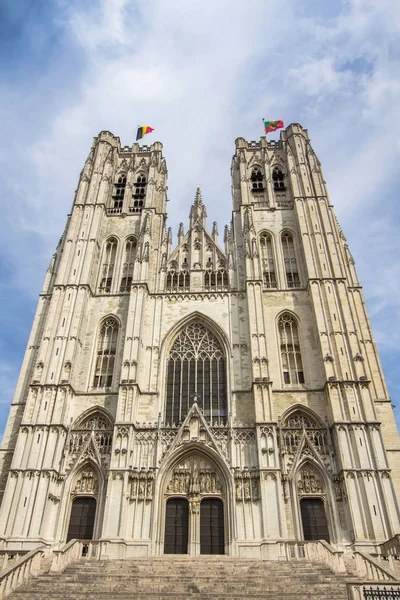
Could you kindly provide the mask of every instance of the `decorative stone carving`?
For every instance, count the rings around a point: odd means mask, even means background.
[[[147,501],[151,501],[153,497],[154,477],[154,468],[145,469],[145,466],[140,469],[136,468],[129,474],[130,484],[130,491],[129,498],[132,500]]]
[[[73,493],[76,494],[88,493],[89,494],[97,494],[98,490],[98,479],[95,474],[93,470],[89,466],[79,473],[77,480],[73,489]]]
[[[235,443],[255,443],[255,430],[253,429],[248,429],[242,428],[244,429],[235,429],[233,434]]]
[[[198,457],[193,457],[186,460],[175,467],[172,473],[166,489],[166,494],[181,494],[189,497],[189,501],[193,503],[192,510],[197,511],[196,502],[200,502],[202,495],[222,495],[223,491],[223,486],[219,476],[214,467],[208,463],[205,459]]]
[[[299,495],[313,494],[318,493],[323,493],[324,490],[322,481],[320,475],[316,472],[311,465],[307,465],[302,468],[298,477],[297,486]]]
[[[346,498],[346,495],[343,489],[343,478],[338,475],[336,475],[332,477],[332,478],[334,486],[336,501],[339,502],[344,501],[342,500]]]
[[[250,471],[247,466],[242,469],[239,467],[234,468],[235,492],[236,501],[258,501],[260,497],[259,484],[260,475],[258,470],[253,467]]]

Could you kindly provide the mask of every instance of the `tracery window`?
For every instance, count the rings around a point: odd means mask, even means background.
[[[273,182],[274,190],[281,191],[285,190],[284,175],[282,171],[277,167],[276,166],[273,170],[272,176]]]
[[[136,179],[134,183],[134,192],[132,197],[133,203],[130,208],[130,212],[135,213],[140,213],[143,209],[146,192],[146,188],[147,184],[146,176],[143,174],[139,174]]]
[[[93,385],[96,388],[111,387],[113,379],[115,360],[117,348],[118,332],[119,326],[117,321],[114,317],[109,317],[102,323],[98,337],[95,370]]]
[[[287,288],[300,288],[300,282],[295,251],[293,235],[288,232],[284,232],[281,237],[285,269]]]
[[[295,454],[305,431],[308,439],[318,452],[327,452],[327,437],[326,428],[322,427],[318,421],[305,414],[300,409],[288,416],[285,420],[281,429],[281,434],[284,447],[287,452],[291,454]]]
[[[170,291],[177,291],[175,292],[184,291],[188,291],[190,288],[190,272],[186,270],[178,271],[172,269],[167,273],[166,284],[166,289]]]
[[[285,384],[300,384],[304,383],[304,375],[299,340],[297,323],[293,316],[288,313],[284,313],[279,319],[278,325],[280,342],[281,359],[283,375],[283,380]]]
[[[185,327],[180,333],[174,343],[167,361],[167,385],[165,422],[171,424],[183,421],[196,396],[199,407],[207,420],[214,424],[225,424],[227,412],[226,387],[226,363],[224,350],[216,336],[201,323],[192,323]]]
[[[315,428],[318,426],[315,420],[306,415],[301,411],[297,411],[291,414],[285,421],[285,426],[291,428],[302,429]]]
[[[137,247],[137,243],[135,237],[131,237],[126,240],[125,249],[125,253],[124,262],[122,268],[122,275],[120,287],[120,292],[129,292],[132,284],[133,275],[136,253]]]
[[[100,293],[110,293],[111,289],[114,271],[117,248],[118,243],[115,238],[109,238],[106,242],[103,252],[103,256],[99,289]]]
[[[110,454],[112,445],[113,428],[113,424],[106,416],[99,412],[93,413],[82,421],[75,424],[72,429],[67,443],[68,453],[75,455],[80,452],[84,444],[86,443],[93,433],[94,440],[100,454]]]
[[[122,210],[124,196],[125,192],[126,184],[126,175],[123,173],[121,173],[114,184],[114,188],[112,198],[113,202],[113,206],[112,208],[113,212],[121,212]]]
[[[252,189],[254,191],[264,190],[263,176],[261,171],[259,167],[255,167],[252,171],[251,175]]]
[[[275,270],[274,260],[271,235],[265,232],[260,235],[261,258],[263,274],[264,286],[266,288],[276,288],[277,284]]]

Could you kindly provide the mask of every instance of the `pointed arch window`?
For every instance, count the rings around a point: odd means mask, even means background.
[[[284,191],[286,188],[284,180],[284,175],[281,169],[277,167],[276,166],[273,170],[272,176],[274,189],[276,191]]]
[[[252,191],[260,191],[264,190],[263,176],[260,168],[259,167],[255,167],[252,171],[251,176],[252,187]]]
[[[112,194],[113,205],[111,211],[114,213],[121,213],[122,211],[124,195],[125,195],[126,181],[126,174],[121,172],[118,176],[114,184],[113,195]]]
[[[286,283],[288,288],[300,288],[300,282],[294,243],[293,235],[288,232],[284,232],[281,237],[284,262],[286,278]]]
[[[284,313],[279,319],[278,323],[280,346],[283,381],[286,384],[302,384],[305,382],[300,348],[297,322],[293,316],[289,313]]]
[[[99,289],[100,293],[110,293],[112,285],[118,243],[116,238],[109,238],[106,242],[103,251],[103,257],[102,262],[100,282]]]
[[[289,415],[284,421],[280,431],[281,438],[286,451],[290,454],[295,454],[303,436],[305,434],[308,440],[317,451],[322,454],[328,452],[327,433],[326,429],[318,419],[312,417],[300,410],[297,410]]]
[[[165,417],[165,422],[169,424],[183,422],[196,396],[199,407],[207,420],[214,424],[225,424],[227,413],[226,374],[226,362],[224,350],[216,336],[201,323],[192,323],[185,327],[175,340],[167,360],[167,387]]]
[[[144,204],[146,192],[147,182],[146,176],[142,173],[139,173],[134,184],[134,190],[132,199],[133,203],[130,209],[130,213],[139,213],[142,211]]]
[[[264,286],[264,287],[268,289],[277,287],[277,283],[276,279],[274,258],[273,253],[272,238],[270,234],[266,232],[261,234],[260,238],[261,256]]]
[[[112,386],[114,371],[117,346],[119,325],[116,319],[112,317],[108,318],[102,323],[98,337],[95,370],[93,385],[94,388],[103,388]]]
[[[66,445],[68,452],[72,455],[78,454],[93,434],[94,441],[97,448],[102,455],[111,453],[113,430],[113,423],[103,414],[99,411],[97,411],[79,421],[73,426]]]
[[[135,261],[137,248],[137,243],[136,239],[132,236],[126,240],[124,262],[122,268],[122,275],[120,287],[120,292],[129,292],[131,288],[133,278],[133,274]]]

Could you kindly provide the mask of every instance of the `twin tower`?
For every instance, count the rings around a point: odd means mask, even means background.
[[[320,165],[304,128],[294,123],[281,132],[278,142],[248,142],[238,137],[231,167],[233,212],[231,222],[219,240],[216,222],[209,233],[206,223],[206,210],[199,187],[190,210],[188,230],[181,223],[175,248],[166,222],[167,168],[160,143],[121,147],[119,139],[105,130],[95,138],[81,175],[66,227],[47,272],[4,437],[2,459],[0,534],[7,549],[31,549],[43,544],[58,548],[72,538],[101,540],[102,553],[110,558],[172,554],[224,554],[244,557],[279,558],[285,545],[297,540],[325,540],[337,547],[370,551],[400,530],[396,493],[400,488],[400,446],[389,398],[353,260],[330,203]]]

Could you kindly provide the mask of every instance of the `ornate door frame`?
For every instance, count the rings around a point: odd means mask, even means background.
[[[156,542],[159,546],[158,553],[163,554],[165,529],[166,505],[168,499],[174,497],[187,499],[189,504],[188,555],[200,555],[200,502],[206,498],[219,498],[223,504],[224,514],[225,554],[230,554],[232,535],[232,504],[231,500],[233,491],[230,477],[223,465],[219,464],[218,456],[211,456],[211,450],[205,452],[197,444],[191,448],[187,448],[186,452],[182,450],[171,459],[160,474],[158,479],[160,483],[158,496],[155,508],[157,512],[158,524],[156,528]]]
[[[324,507],[328,530],[331,544],[335,542],[337,538],[336,515],[331,500],[332,496],[332,492],[329,479],[319,466],[314,461],[307,459],[299,464],[294,473],[292,478],[293,518],[294,531],[297,539],[304,540],[304,535],[300,503],[302,499],[310,498],[319,499],[322,501]]]

